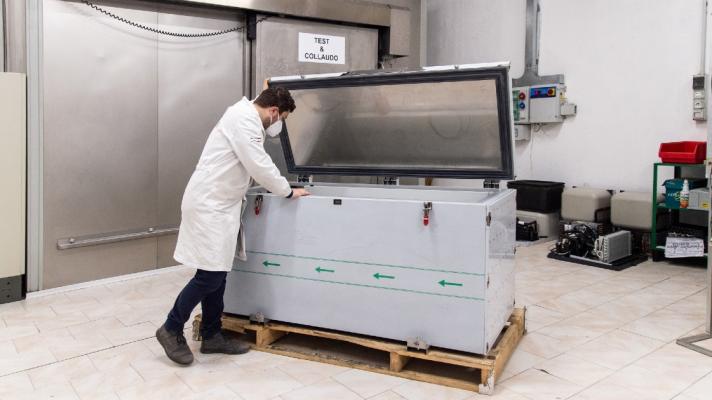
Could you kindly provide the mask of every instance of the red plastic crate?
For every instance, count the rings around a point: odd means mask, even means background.
[[[661,143],[659,151],[659,156],[664,163],[700,164],[706,159],[706,142],[684,141],[680,142],[675,142]]]

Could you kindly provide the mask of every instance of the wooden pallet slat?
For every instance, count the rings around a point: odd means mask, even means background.
[[[493,393],[494,384],[504,369],[525,331],[525,309],[514,309],[508,323],[489,354],[485,356],[434,348],[426,352],[410,351],[405,344],[387,340],[278,322],[268,322],[264,324],[253,323],[246,318],[226,315],[222,318],[223,329],[250,336],[253,348],[258,350],[291,357],[332,364],[411,379],[444,385],[487,394]],[[200,314],[193,321],[193,340],[200,340]]]

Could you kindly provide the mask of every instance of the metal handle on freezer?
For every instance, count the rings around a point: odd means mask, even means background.
[[[74,248],[100,245],[126,241],[169,235],[178,233],[178,227],[172,226],[162,226],[160,227],[151,227],[135,230],[116,232],[88,235],[65,238],[57,240],[57,247],[60,251]]]

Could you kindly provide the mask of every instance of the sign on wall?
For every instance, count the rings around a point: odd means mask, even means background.
[[[345,37],[306,33],[299,32],[299,62],[325,63],[334,64],[345,64]]]

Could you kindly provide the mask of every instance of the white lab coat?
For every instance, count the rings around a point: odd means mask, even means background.
[[[179,263],[208,271],[231,271],[236,252],[243,199],[251,183],[251,178],[274,194],[287,197],[291,192],[290,186],[264,149],[265,132],[257,111],[250,100],[244,98],[237,103],[229,107],[209,136],[197,166],[187,185],[181,205],[182,217],[174,257]],[[239,235],[244,241],[244,235]]]

